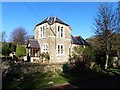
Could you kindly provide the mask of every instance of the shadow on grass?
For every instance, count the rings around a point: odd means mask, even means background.
[[[54,74],[50,72],[46,73],[37,73],[39,72],[33,73],[25,74],[20,71],[12,73],[12,71],[8,72],[3,78],[2,82],[3,88],[2,90],[7,90],[11,89],[20,90],[59,90],[63,89],[66,90],[75,90],[81,88],[119,88],[120,90],[120,75],[118,72],[117,74],[115,69],[107,70],[108,71],[97,70],[93,70],[83,67],[75,67],[73,68],[72,68],[66,72],[61,74],[54,77]],[[56,86],[47,83],[51,81],[52,81],[56,84],[61,84]],[[120,71],[120,70],[118,70],[119,73]],[[63,84],[66,83],[68,84]]]
[[[35,89],[39,88],[43,88],[49,86],[47,83],[50,81],[50,78],[46,78],[49,77],[44,74],[39,73],[35,73],[33,74],[24,75],[20,77],[14,77],[16,76],[12,77],[8,77],[7,75],[7,78],[3,78],[3,90],[4,90],[8,89],[6,90],[11,89],[20,90],[24,90],[28,89],[31,90],[37,88]]]
[[[69,81],[68,81],[71,85],[76,86],[79,88],[116,88],[120,89],[120,72],[119,74],[114,72],[108,71],[106,71],[102,70],[102,69],[98,71],[89,69],[87,68],[83,68],[81,69],[77,67],[76,67],[74,68],[73,68],[66,73],[62,75],[64,76],[63,77],[67,78]]]
[[[16,68],[14,63],[12,62],[8,63],[10,66],[6,73],[3,73],[2,82],[2,90],[7,90],[11,89],[20,90],[27,90],[25,89],[31,90],[35,88],[41,88],[46,87],[51,85],[48,85],[48,83],[51,79],[50,76],[52,76],[52,73],[49,72],[48,74],[44,73],[39,73],[41,72],[37,73],[39,72],[33,73],[26,73],[26,74],[22,72],[21,67],[20,65],[20,68]]]
[[[10,74],[5,77],[3,77],[3,90],[15,89],[16,90],[27,90],[25,89],[30,90],[36,89],[40,88],[38,89],[50,86],[51,85],[47,83],[52,80],[51,75],[46,73],[41,73],[37,72],[39,73],[31,73],[23,75],[20,75],[18,72],[16,76],[14,72],[14,74]]]
[[[46,73],[39,72],[35,72],[31,73],[32,72],[27,73],[23,73],[21,69],[22,68],[18,68],[16,69],[14,64],[10,64],[10,67],[8,71],[2,78],[2,90],[8,90],[12,89],[19,90],[29,90],[40,89],[40,90],[44,88],[51,87],[57,84],[62,84],[67,82],[66,79],[59,75],[59,74],[49,71]]]

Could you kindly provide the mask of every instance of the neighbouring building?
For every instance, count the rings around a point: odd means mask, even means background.
[[[34,39],[29,39],[27,44],[27,48],[28,56],[30,57],[30,61],[33,62],[41,62],[43,58],[40,56],[44,56],[43,54],[47,53],[49,56],[49,62],[52,63],[56,63],[67,62],[70,55],[71,55],[72,49],[75,46],[82,45],[86,46],[84,45],[89,45],[82,37],[78,36],[75,37],[71,35],[72,30],[70,26],[61,20],[57,17],[47,17],[46,19],[36,25],[34,29]]]

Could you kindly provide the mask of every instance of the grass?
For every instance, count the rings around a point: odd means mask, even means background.
[[[120,69],[110,68],[111,69],[107,69],[107,71],[115,73],[120,73]]]
[[[93,70],[86,70],[81,72],[75,71],[77,72],[63,73],[55,73],[51,72],[45,73],[38,73],[40,72],[35,73],[23,74],[21,73],[20,75],[16,75],[16,73],[12,78],[11,75],[8,75],[8,77],[3,77],[3,90],[6,89],[4,90],[13,89],[19,90],[17,89],[24,90],[28,89],[31,90],[45,88],[66,83],[69,83],[74,86],[74,85],[80,88],[110,88],[108,87],[114,88],[119,87],[120,74],[119,74],[115,72],[120,72],[120,70],[118,69],[111,69],[113,68],[109,69],[105,72],[97,72]],[[111,76],[110,72],[113,73]],[[19,79],[22,77],[24,79]],[[53,83],[50,83],[51,82]]]
[[[111,68],[107,70],[102,70],[102,69],[98,67],[92,70],[90,69],[83,69],[82,71],[78,68],[74,68],[74,69],[67,73],[65,74],[67,75],[63,75],[66,79],[67,77],[70,83],[71,84],[76,86],[80,88],[119,88],[120,78],[120,69],[115,69]]]
[[[96,67],[96,68],[92,70],[87,68],[80,69],[82,68],[76,67],[70,70],[65,73],[54,73],[50,71],[46,73],[39,73],[41,72],[31,73],[25,74],[19,71],[17,72],[12,73],[10,72],[5,76],[3,76],[3,81],[2,86],[3,84],[3,90],[13,89],[20,90],[27,90],[25,89],[31,90],[44,88],[51,87],[51,86],[54,87],[54,86],[66,83],[70,83],[70,85],[76,86],[80,88],[89,87],[95,88],[107,87],[118,87],[120,82],[120,69],[115,69],[111,68],[106,70],[102,70],[100,67]]]
[[[9,77],[10,75],[7,77],[3,77],[3,89],[8,89],[8,88],[12,89],[16,89],[21,88],[19,89],[23,90],[27,88],[29,88],[29,90],[31,89],[42,88],[52,86],[59,84],[68,83],[67,79],[63,77],[59,74],[57,73],[50,72],[46,73],[36,73],[26,74],[16,75],[18,76],[13,78]],[[22,78],[24,79],[19,79]],[[51,82],[53,83],[50,83]]]

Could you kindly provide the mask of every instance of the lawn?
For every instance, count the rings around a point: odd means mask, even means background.
[[[8,78],[3,77],[3,89],[22,89],[20,90],[26,89],[30,89],[28,90],[32,89],[30,90],[35,89],[49,87],[56,86],[54,85],[68,83],[68,80],[60,75],[61,74],[50,72],[46,73],[37,73],[25,74],[17,75],[19,74],[10,75],[10,74],[6,77]]]
[[[120,78],[120,69],[115,69],[111,68],[106,70],[102,70],[102,69],[98,67],[92,70],[93,69],[84,69],[86,68],[81,69],[77,67],[78,68],[74,68],[66,72],[62,73],[56,72],[57,73],[49,71],[45,73],[35,72],[37,73],[28,73],[26,74],[19,71],[17,72],[12,73],[12,72],[7,73],[6,75],[2,77],[3,80],[2,84],[3,90],[13,89],[20,90],[26,90],[42,89],[54,87],[58,85],[62,85],[64,84],[67,86],[63,86],[64,90],[73,90],[74,88],[73,86],[76,86],[78,88],[119,88]],[[72,89],[69,88],[73,87]]]
[[[119,88],[120,90],[120,69],[114,69],[112,68],[107,70],[103,70],[99,68],[97,68],[96,70],[86,69],[83,70],[81,72],[80,69],[76,69],[78,68],[74,69],[75,70],[71,71],[65,75],[62,75],[66,78],[70,78],[68,79],[70,84],[78,87],[79,88],[112,88],[116,89],[114,88]]]

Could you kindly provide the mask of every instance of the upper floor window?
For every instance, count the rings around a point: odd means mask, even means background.
[[[64,32],[63,27],[62,26],[58,26],[57,29],[57,37],[65,37],[63,36]]]
[[[57,45],[57,54],[59,55],[63,55],[64,53],[64,45]]]
[[[40,35],[39,33],[40,37],[41,38],[45,37],[44,26],[41,26],[40,29]]]

